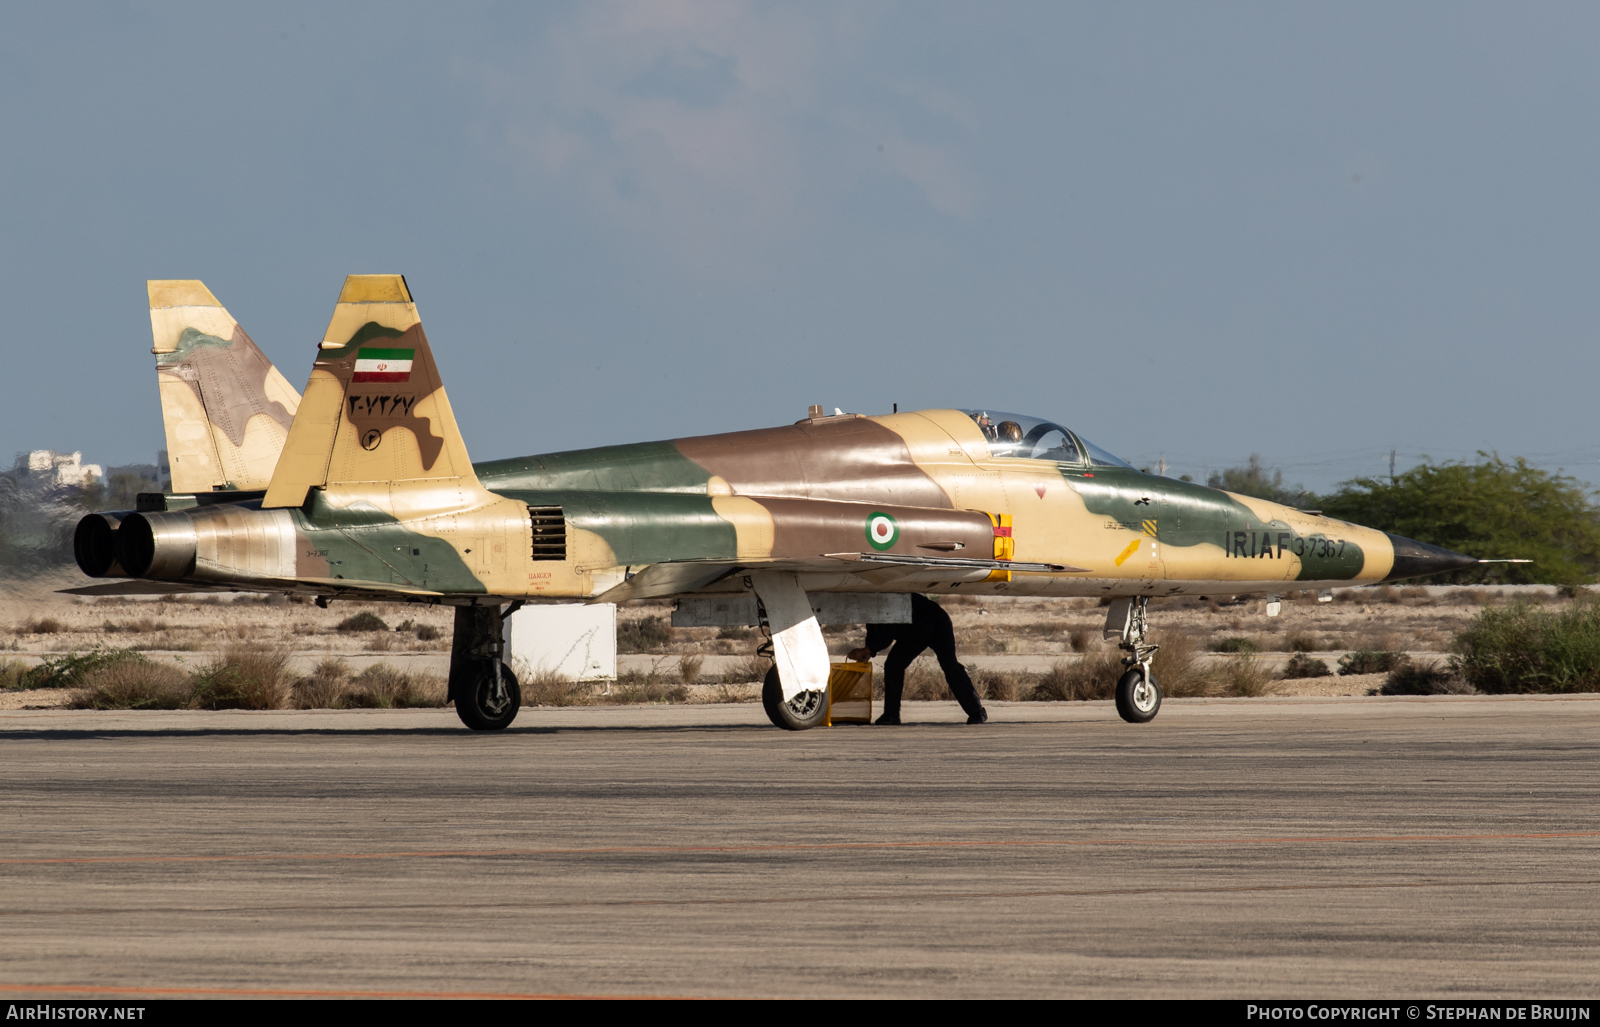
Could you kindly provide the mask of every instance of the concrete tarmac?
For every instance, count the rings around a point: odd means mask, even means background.
[[[989,725],[968,728],[952,703],[908,704],[908,726],[778,732],[755,706],[527,708],[504,734],[467,733],[449,710],[251,713],[0,713],[0,996],[393,994],[871,997],[1594,998],[1600,952],[1600,696],[1562,698],[1170,700],[1151,725],[1124,725],[1108,704],[992,704]]]

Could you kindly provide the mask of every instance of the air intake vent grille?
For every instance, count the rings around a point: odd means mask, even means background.
[[[564,515],[561,507],[529,507],[532,530],[532,559],[536,561],[564,561],[566,557],[566,540]]]

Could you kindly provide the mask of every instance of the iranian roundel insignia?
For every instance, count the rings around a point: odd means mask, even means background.
[[[869,544],[875,549],[880,551],[889,549],[897,542],[899,533],[898,523],[888,513],[876,512],[869,516],[866,522],[866,534]]]

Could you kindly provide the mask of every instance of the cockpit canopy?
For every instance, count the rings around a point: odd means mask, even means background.
[[[964,409],[984,435],[992,455],[996,457],[1044,460],[1060,463],[1112,467],[1132,467],[1127,462],[1105,451],[1054,422],[1033,416],[986,409]]]

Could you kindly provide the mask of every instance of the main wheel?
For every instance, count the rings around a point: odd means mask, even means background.
[[[785,703],[776,665],[768,669],[763,683],[762,698],[764,708],[772,724],[787,730],[805,730],[819,725],[826,716],[827,708],[826,694],[822,691],[805,691]]]
[[[1146,723],[1155,717],[1161,705],[1162,694],[1153,674],[1146,680],[1144,668],[1137,666],[1127,671],[1118,681],[1115,694],[1116,709],[1123,720],[1132,723]]]
[[[492,662],[485,660],[473,663],[467,680],[456,689],[455,707],[459,717],[466,726],[474,730],[500,730],[510,725],[517,715],[521,700],[519,683],[510,668],[502,662],[500,669],[504,692],[503,698],[497,696]]]

